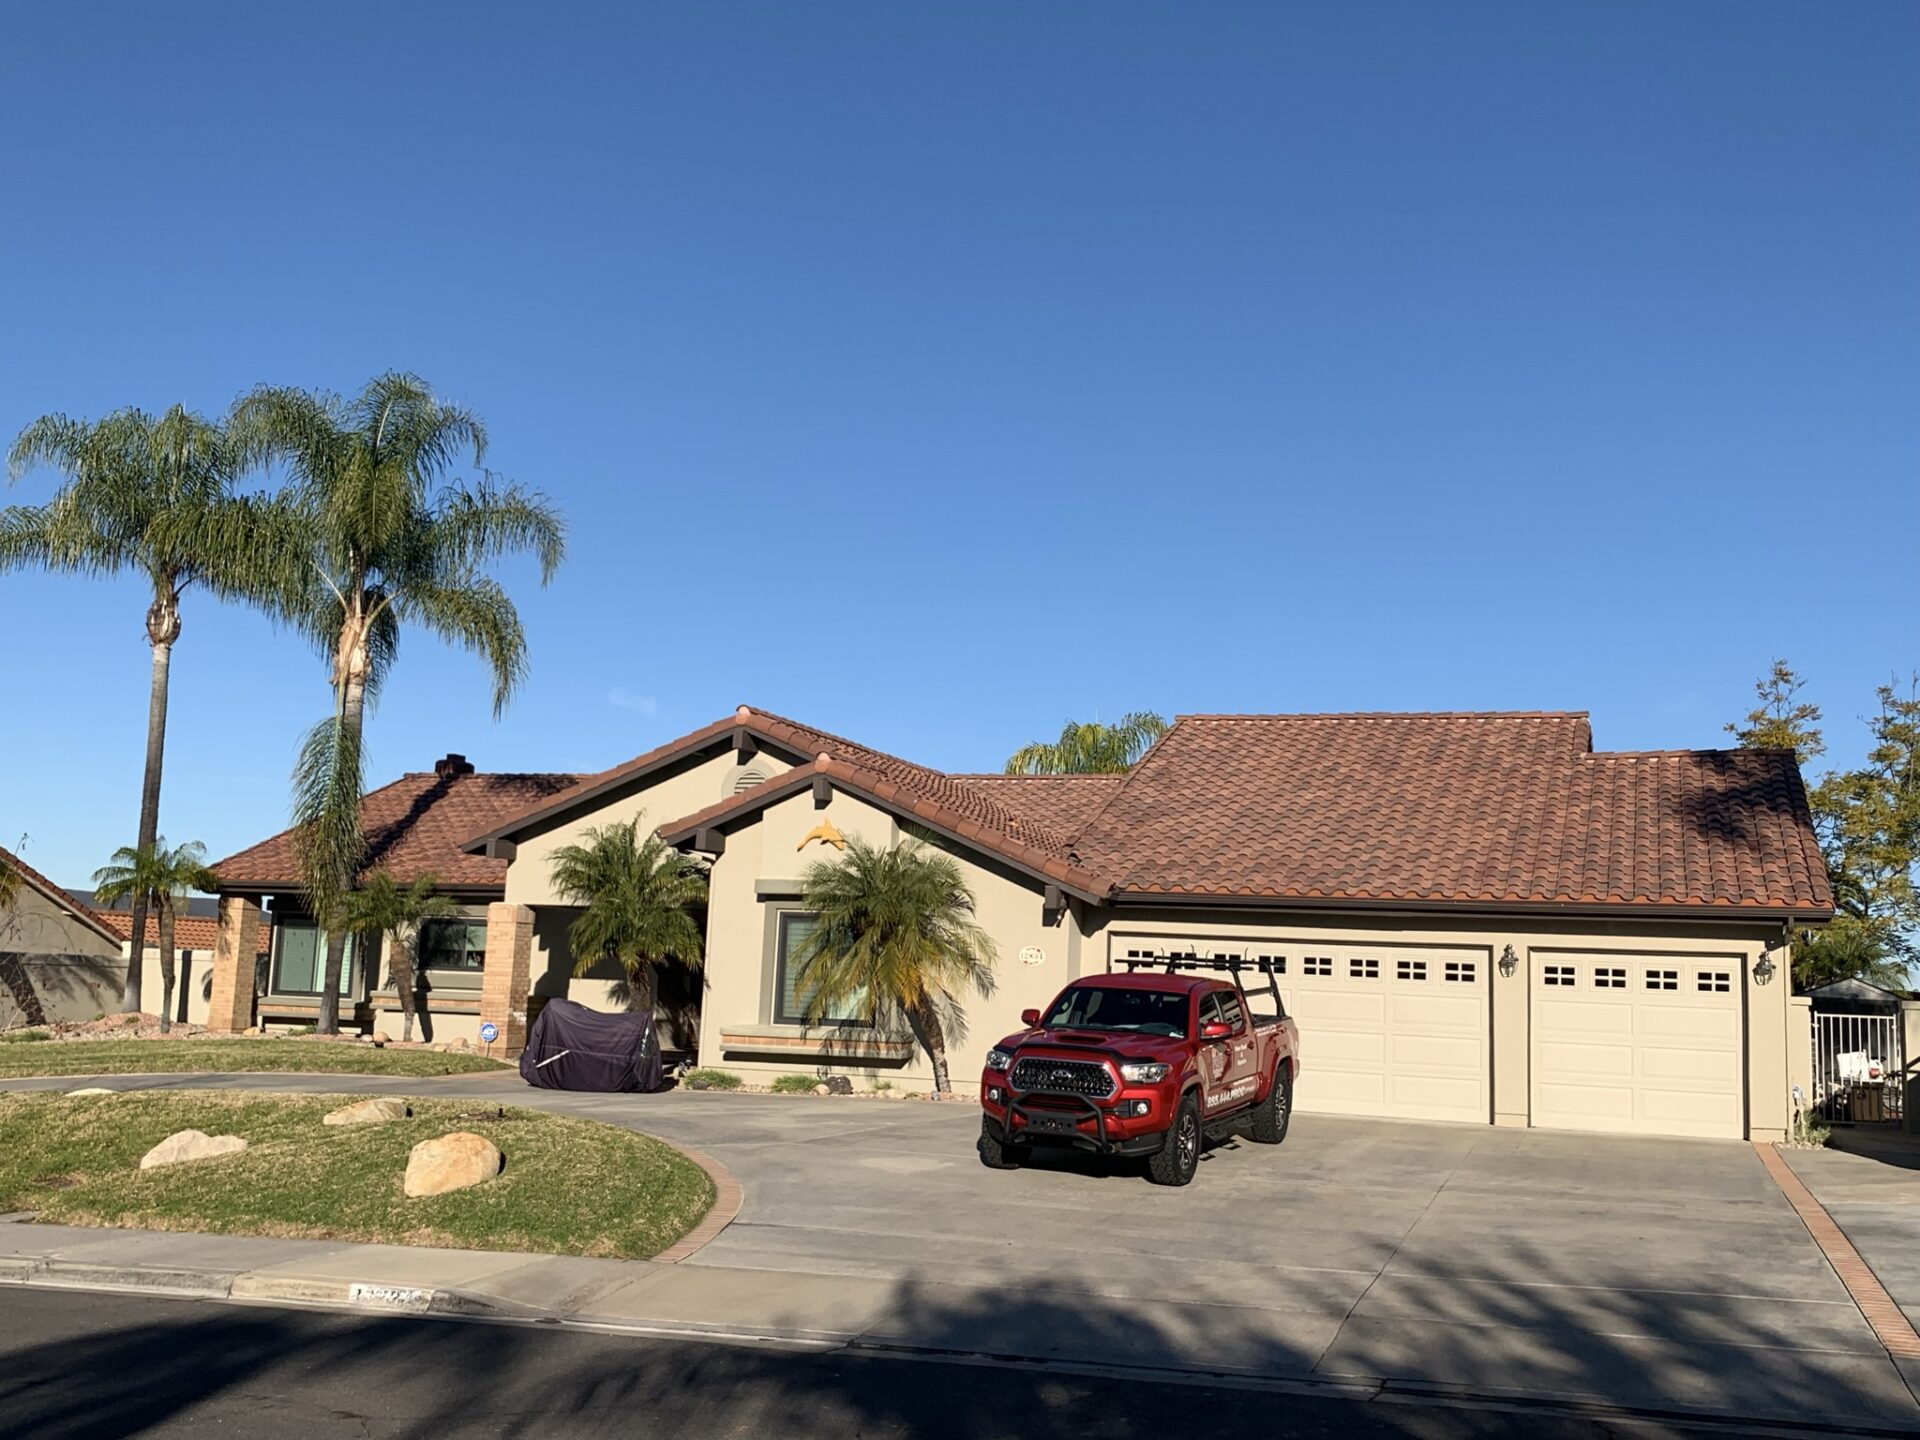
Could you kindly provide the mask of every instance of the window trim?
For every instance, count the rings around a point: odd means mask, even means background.
[[[276,917],[273,929],[272,950],[268,972],[268,994],[272,996],[299,997],[319,997],[324,990],[325,946],[326,935],[312,919],[282,920]],[[314,969],[314,987],[310,989],[289,989],[281,983],[284,937],[295,931],[311,932],[317,936]],[[349,934],[343,958],[340,999],[351,1004],[357,997],[356,983],[361,977],[355,963],[361,959],[358,935]]]
[[[766,1012],[772,1025],[811,1029],[873,1028],[871,1020],[825,1017],[811,1023],[802,1016],[797,1017],[784,1013],[784,998],[786,993],[787,939],[789,921],[818,919],[815,913],[798,906],[769,906],[768,951],[769,994]]]
[[[484,917],[462,915],[437,917],[422,922],[413,938],[414,969],[417,977],[431,971],[435,973],[464,976],[477,976],[483,974],[485,959],[485,933],[486,925]],[[424,940],[429,926],[463,925],[469,931],[469,942],[463,946],[463,953],[471,953],[471,931],[476,927],[481,931],[480,964],[449,966],[426,964]]]

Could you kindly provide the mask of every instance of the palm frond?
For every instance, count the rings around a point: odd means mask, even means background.
[[[489,577],[474,575],[459,583],[441,583],[420,578],[400,594],[396,607],[404,619],[420,624],[451,644],[473,651],[487,662],[494,684],[493,711],[499,716],[513,693],[524,680],[528,669],[525,636],[516,608],[498,583]]]
[[[550,581],[565,555],[565,522],[557,508],[543,494],[486,476],[470,487],[451,487],[439,496],[432,523],[437,548],[459,569],[472,569],[496,559],[519,553],[532,553],[538,558],[543,583]]]
[[[1006,774],[1051,774],[1122,773],[1132,768],[1146,751],[1170,726],[1158,713],[1133,711],[1114,724],[1066,721],[1058,739],[1052,742],[1034,742],[1020,748],[1006,763]]]
[[[301,746],[293,776],[294,848],[311,914],[330,927],[364,860],[365,844],[360,821],[360,799],[363,788],[362,746],[359,731],[336,714],[314,726]]]

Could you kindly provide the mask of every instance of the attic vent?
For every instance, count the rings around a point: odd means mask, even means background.
[[[758,769],[748,768],[738,772],[732,783],[731,794],[737,796],[765,782],[769,777]]]
[[[475,774],[475,767],[462,754],[450,753],[434,763],[434,772],[437,777],[443,780]]]

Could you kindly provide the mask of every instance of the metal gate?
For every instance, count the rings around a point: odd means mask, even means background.
[[[1831,1123],[1850,1124],[1898,1121],[1902,1114],[1904,1059],[1899,1015],[1815,1013],[1812,1017],[1814,1042],[1814,1111]]]

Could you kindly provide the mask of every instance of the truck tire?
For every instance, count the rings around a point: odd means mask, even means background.
[[[1151,1157],[1148,1163],[1148,1178],[1158,1186],[1183,1186],[1189,1184],[1197,1171],[1203,1135],[1198,1101],[1194,1092],[1189,1091],[1183,1098],[1160,1151]]]
[[[1282,1060],[1266,1097],[1253,1110],[1250,1130],[1251,1138],[1257,1143],[1275,1145],[1283,1142],[1287,1135],[1290,1120],[1293,1083],[1290,1064]]]
[[[996,1135],[991,1122],[983,1117],[981,1133],[977,1149],[983,1164],[988,1168],[998,1170],[1018,1169],[1030,1155],[1030,1147],[1002,1142]]]

